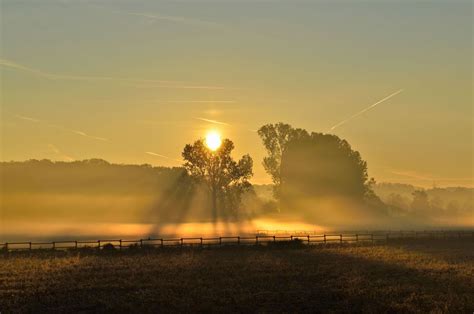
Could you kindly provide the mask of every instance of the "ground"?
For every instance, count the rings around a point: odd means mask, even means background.
[[[347,245],[297,245],[269,247],[233,247],[213,248],[137,250],[126,252],[41,252],[5,254],[0,257],[0,312],[131,312],[361,312],[433,312],[472,313],[474,309],[474,239],[412,240],[406,239],[383,244]]]

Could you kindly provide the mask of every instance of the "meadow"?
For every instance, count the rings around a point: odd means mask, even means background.
[[[177,312],[339,312],[470,313],[474,310],[474,242],[472,238],[464,239],[401,239],[379,244],[282,245],[203,248],[142,249],[109,252],[93,250],[62,252],[16,252],[0,255],[0,313],[21,312]]]

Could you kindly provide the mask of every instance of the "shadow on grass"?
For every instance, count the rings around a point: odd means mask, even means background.
[[[14,254],[2,260],[15,259],[8,267],[20,267],[24,264],[33,265],[38,272],[47,272],[38,277],[49,279],[32,281],[23,291],[8,295],[8,287],[2,287],[0,306],[6,312],[15,311],[38,312],[157,312],[342,312],[469,312],[474,308],[472,279],[457,275],[454,271],[443,269],[429,269],[420,270],[409,263],[402,265],[390,261],[398,251],[388,246],[364,246],[338,245],[311,247],[291,243],[286,245],[236,247],[232,246],[213,249],[159,249],[131,250],[124,254],[117,252],[68,252],[51,254],[23,256]],[[54,271],[44,265],[58,259],[64,262],[64,267]],[[29,279],[18,275],[10,277],[10,285]],[[363,255],[373,250],[379,258]],[[413,254],[415,262],[417,255]]]

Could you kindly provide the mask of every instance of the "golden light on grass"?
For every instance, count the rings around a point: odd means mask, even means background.
[[[211,131],[206,135],[205,142],[206,145],[210,150],[215,151],[221,146],[222,142],[221,137],[219,133],[215,131]]]

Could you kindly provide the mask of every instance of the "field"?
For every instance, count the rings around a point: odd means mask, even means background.
[[[178,248],[147,250],[131,250],[127,252],[26,252],[0,255],[0,312],[131,312],[349,312],[433,312],[472,313],[474,309],[474,241],[470,239],[396,240],[384,244],[342,245],[287,245],[209,248]]]

